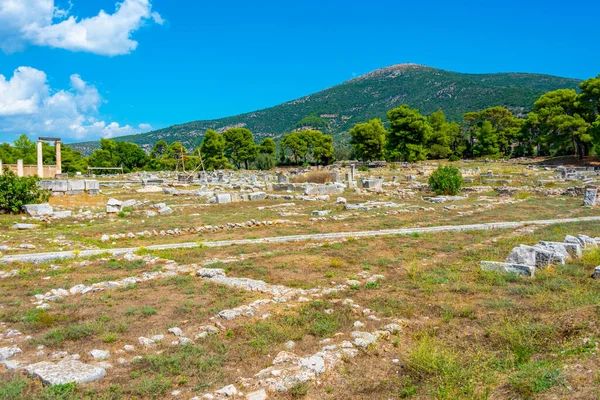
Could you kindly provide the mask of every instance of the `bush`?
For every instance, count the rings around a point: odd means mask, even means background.
[[[275,161],[273,157],[268,154],[260,154],[256,157],[255,162],[255,164],[258,170],[269,170],[275,167]]]
[[[41,180],[37,176],[19,177],[13,172],[6,168],[3,175],[0,175],[0,212],[17,213],[24,211],[24,204],[38,204],[47,201],[50,195],[48,191],[39,187],[37,183]]]
[[[445,167],[439,166],[437,170],[430,176],[429,183],[431,190],[438,195],[457,195],[463,185],[463,179],[459,169],[451,166],[447,166]]]
[[[368,167],[366,166],[360,166],[358,169],[358,171],[363,172],[368,172],[370,171]]]
[[[457,156],[455,155],[451,155],[453,156],[450,156],[448,160],[451,162],[459,161],[461,159]]]

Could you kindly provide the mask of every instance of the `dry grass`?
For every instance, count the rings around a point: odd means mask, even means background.
[[[333,182],[333,178],[331,173],[326,171],[312,171],[303,174],[297,175],[291,178],[291,182],[296,183],[319,183],[321,184]]]

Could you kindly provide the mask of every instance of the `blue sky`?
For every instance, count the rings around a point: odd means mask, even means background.
[[[0,0],[0,87],[0,141],[12,141],[19,133],[57,135],[69,142],[145,131],[200,119],[212,119],[265,108],[315,92],[375,69],[399,63],[410,62],[461,72],[533,72],[585,79],[600,74],[600,44],[597,17],[600,13],[600,2],[590,0],[569,2],[547,1],[438,1],[420,2],[332,0],[277,1],[93,0],[17,0],[23,7],[16,9],[13,0]]]

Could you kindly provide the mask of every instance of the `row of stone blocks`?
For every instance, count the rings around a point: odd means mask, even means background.
[[[544,268],[552,264],[564,265],[566,260],[573,258],[582,258],[582,249],[597,247],[600,238],[594,238],[584,235],[573,236],[568,235],[563,242],[554,242],[542,241],[538,244],[533,246],[521,245],[514,247],[505,262],[481,261],[481,267],[482,271],[489,271],[507,273],[514,273],[530,277],[535,275],[536,268]],[[594,278],[600,278],[600,266],[594,272]]]
[[[96,180],[43,180],[39,182],[39,186],[44,189],[51,191],[52,195],[79,194],[87,193],[91,195],[99,194],[99,182]]]

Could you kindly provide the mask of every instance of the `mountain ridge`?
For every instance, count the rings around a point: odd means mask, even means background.
[[[116,141],[130,141],[138,144],[148,152],[159,139],[169,142],[180,141],[187,147],[198,146],[206,129],[213,129],[222,132],[233,127],[245,127],[253,131],[257,141],[269,136],[277,140],[285,134],[294,130],[315,127],[333,135],[336,142],[347,142],[348,138],[346,134],[354,124],[374,118],[385,118],[385,113],[390,109],[405,103],[427,115],[442,108],[450,120],[459,121],[464,112],[476,111],[493,106],[504,106],[519,116],[530,110],[535,100],[543,93],[561,88],[576,88],[581,80],[534,73],[461,73],[443,70],[419,64],[403,63],[378,69],[317,92],[275,106],[233,116],[210,120],[199,120],[175,125],[141,134],[116,137]],[[74,148],[88,154],[98,147],[99,141],[71,144]]]

